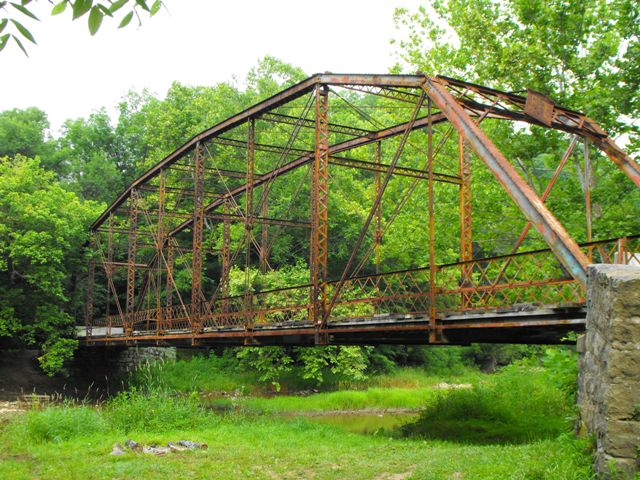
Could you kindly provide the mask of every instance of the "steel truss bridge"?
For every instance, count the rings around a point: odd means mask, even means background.
[[[91,251],[86,286],[85,324],[77,329],[82,346],[135,345],[230,345],[317,344],[518,342],[523,343],[558,343],[568,332],[584,330],[587,266],[591,263],[640,263],[640,235],[592,242],[589,150],[602,151],[636,186],[640,186],[640,168],[591,118],[556,104],[546,96],[531,90],[522,96],[442,76],[406,75],[317,74],[199,133],[134,181],[91,226]],[[505,190],[522,213],[524,227],[515,244],[505,255],[478,258],[472,235],[472,157]],[[569,144],[544,192],[538,194],[483,130],[483,120],[517,122],[525,128],[561,131]],[[578,143],[584,152],[586,243],[578,244],[544,203]],[[414,268],[394,272],[381,258],[381,250],[392,233],[391,225],[409,202],[423,201],[424,254]],[[331,231],[331,192],[340,188],[337,169],[351,169],[359,179],[371,179],[371,194],[366,216],[353,219],[360,233],[351,245]],[[289,243],[308,251],[308,277],[303,281],[259,282],[281,267],[270,257],[276,244],[287,235],[298,240]],[[443,254],[436,249],[438,204],[435,190],[446,184],[455,196],[455,213],[445,212],[459,236],[457,262],[442,262]],[[533,226],[549,248],[523,252],[518,250]],[[389,183],[402,177],[408,186],[388,200]],[[341,265],[327,269],[336,248],[350,252]]]

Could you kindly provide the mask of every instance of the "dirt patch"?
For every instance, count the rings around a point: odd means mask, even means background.
[[[24,411],[24,407],[20,402],[16,401],[10,402],[12,401],[0,401],[0,417],[4,417],[20,413]]]
[[[275,413],[270,413],[270,415],[287,416],[318,417],[325,416],[356,415],[382,415],[405,414],[411,414],[418,413],[422,410],[419,408],[368,408],[366,409],[329,410],[299,411],[294,411]]]
[[[469,389],[473,388],[473,385],[468,383],[462,384],[451,384],[444,382],[432,386],[434,387],[431,388],[438,390],[446,390],[465,389]]]

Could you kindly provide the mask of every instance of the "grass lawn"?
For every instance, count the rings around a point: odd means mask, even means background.
[[[587,479],[589,459],[580,452],[583,446],[570,439],[544,440],[522,445],[501,445],[479,446],[413,439],[397,439],[346,433],[338,427],[316,424],[307,420],[279,421],[270,419],[227,418],[214,425],[199,429],[156,433],[101,434],[16,447],[4,442],[0,450],[0,478],[7,479],[169,479],[287,478],[366,479],[429,479],[502,480],[507,479],[540,480]],[[208,450],[170,454],[162,457],[130,453],[122,456],[109,456],[111,447],[115,441],[123,442],[128,437],[144,443],[165,443],[170,440],[189,439],[209,444]]]
[[[226,392],[219,385],[210,396],[203,380],[196,391],[132,388],[98,407],[68,404],[26,412],[0,424],[0,479],[164,479],[303,478],[331,479],[536,480],[587,480],[593,478],[587,440],[576,440],[571,433],[572,401],[561,388],[557,388],[543,368],[511,367],[491,376],[468,372],[458,377],[436,377],[411,369],[369,379],[369,389],[359,385],[338,391],[319,392],[303,396],[283,395],[264,397],[246,395],[252,387]],[[350,433],[338,416],[329,423],[305,416],[309,411],[419,408],[423,411],[406,426],[373,434]],[[156,456],[129,452],[121,456],[109,455],[115,442],[123,444],[129,438],[146,445],[186,439],[208,444],[208,449]],[[473,383],[469,388],[435,389],[434,385],[445,382],[452,384]],[[238,387],[247,377],[225,378],[225,387]],[[172,369],[171,382],[189,383]]]

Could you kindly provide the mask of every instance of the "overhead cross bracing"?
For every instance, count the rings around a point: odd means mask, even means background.
[[[199,133],[134,181],[91,226],[93,254],[89,267],[84,342],[91,344],[183,342],[245,344],[287,343],[431,343],[483,341],[557,342],[567,331],[583,329],[586,268],[590,262],[635,262],[640,248],[638,236],[578,244],[544,202],[578,141],[586,152],[600,150],[640,187],[640,169],[590,117],[560,106],[536,91],[522,96],[450,78],[419,75],[343,75],[319,73]],[[491,121],[517,122],[567,134],[569,145],[546,192],[539,195],[482,128]],[[522,234],[508,254],[482,258],[474,251],[472,195],[473,161],[479,161],[517,206],[526,223]],[[414,242],[424,242],[414,267],[403,271],[383,259],[385,246],[394,236],[393,223],[412,204],[424,205]],[[357,235],[334,231],[332,196],[338,193],[349,203],[349,178],[339,172],[347,169],[371,186],[368,200],[348,223],[357,227]],[[455,191],[457,208],[444,213],[458,234],[456,263],[436,248],[439,199]],[[308,279],[301,283],[270,274],[284,268],[283,257],[302,256],[308,257]],[[522,253],[517,251],[532,227],[548,245],[548,249]],[[585,196],[586,210],[590,217],[590,200]],[[404,180],[406,189],[392,186]],[[588,241],[593,235],[588,221]]]

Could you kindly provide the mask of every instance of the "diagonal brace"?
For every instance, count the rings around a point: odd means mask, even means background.
[[[584,287],[586,286],[586,268],[589,263],[587,256],[582,252],[575,241],[547,208],[542,201],[529,185],[523,180],[516,170],[482,130],[475,123],[443,85],[433,78],[428,78],[423,88],[428,95],[460,133],[465,136],[471,146],[506,190],[528,219],[538,230],[556,256],[578,282]]]

